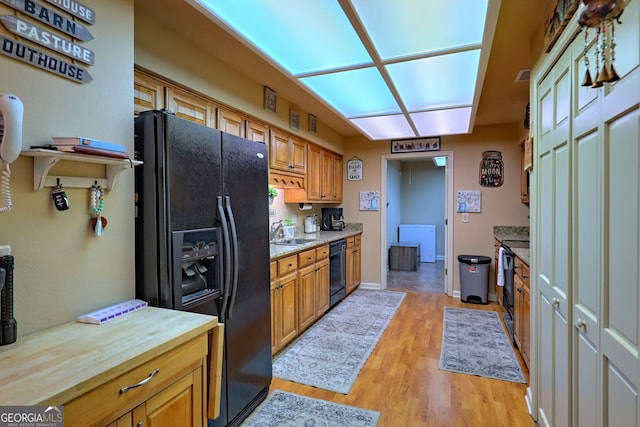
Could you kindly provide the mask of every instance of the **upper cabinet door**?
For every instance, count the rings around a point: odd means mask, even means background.
[[[255,121],[249,120],[245,120],[246,128],[246,138],[254,141],[261,142],[268,144],[269,142],[269,127],[262,123]]]
[[[305,143],[297,140],[286,134],[277,130],[272,130],[271,135],[271,139],[269,155],[271,168],[291,173],[303,175],[306,171],[306,162],[307,156]]]
[[[218,124],[217,128],[222,131],[236,136],[243,137],[245,136],[245,120],[243,116],[231,110],[222,107],[218,107]]]
[[[153,110],[158,110],[164,108],[164,98],[165,94],[164,87],[161,82],[136,70],[134,73],[134,112],[135,116],[139,115],[142,111]]]
[[[212,104],[206,100],[193,94],[176,88],[167,87],[168,107],[170,111],[179,117],[210,127],[214,127],[212,112]]]

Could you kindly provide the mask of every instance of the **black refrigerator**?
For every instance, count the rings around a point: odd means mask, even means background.
[[[181,118],[165,111],[146,111],[135,119],[135,157],[144,163],[135,169],[136,207],[136,296],[156,306],[216,315],[225,326],[221,412],[218,418],[209,421],[209,427],[238,426],[266,396],[272,379],[268,222],[268,162],[266,144],[234,136]]]

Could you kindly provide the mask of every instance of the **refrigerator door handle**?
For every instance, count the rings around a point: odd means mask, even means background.
[[[229,303],[228,318],[232,318],[233,307],[234,307],[237,291],[239,267],[238,256],[238,243],[236,226],[230,200],[230,196],[226,195],[225,198],[225,206],[227,211],[231,232],[233,251],[233,274],[231,295],[231,299]]]
[[[226,319],[226,312],[231,286],[231,253],[227,220],[225,213],[221,196],[217,196],[217,207],[222,228],[224,253],[224,288],[222,294],[223,298],[220,310],[220,317],[222,320]]]

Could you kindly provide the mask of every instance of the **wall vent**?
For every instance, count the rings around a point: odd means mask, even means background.
[[[515,80],[515,82],[525,82],[530,80],[530,69],[524,69],[519,71]]]

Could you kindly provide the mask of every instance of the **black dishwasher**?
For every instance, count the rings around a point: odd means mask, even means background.
[[[330,243],[330,253],[329,257],[330,263],[329,267],[330,271],[330,307],[335,306],[340,300],[346,296],[346,241],[342,239]]]

